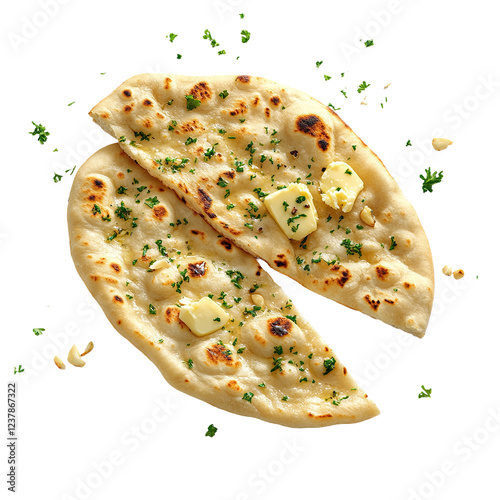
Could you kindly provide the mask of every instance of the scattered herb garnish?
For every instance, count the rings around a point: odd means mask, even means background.
[[[433,185],[441,182],[443,177],[443,171],[439,172],[436,171],[431,174],[430,167],[424,170],[426,175],[425,178],[421,173],[420,177],[423,181],[422,189],[424,193],[427,192],[433,192]]]
[[[44,328],[33,328],[33,333],[37,336],[42,335],[45,330]]]
[[[201,105],[201,101],[197,99],[196,99],[191,95],[185,95],[186,101],[186,106],[188,110],[192,110]]]
[[[248,392],[243,395],[242,399],[247,401],[251,403],[252,399],[254,396],[255,395],[251,392]]]
[[[246,43],[249,41],[251,34],[246,30],[242,30],[241,33],[241,39],[242,43]]]
[[[391,245],[389,249],[391,252],[397,245],[397,243],[394,237],[394,236],[389,237],[391,238]]]
[[[364,80],[358,87],[357,92],[360,93],[365,90],[371,85],[369,84],[367,84]]]
[[[362,255],[361,253],[362,243],[358,243],[356,244],[352,243],[350,239],[344,239],[341,243],[340,245],[346,248],[346,251],[347,255],[351,255],[358,254],[360,258]]]
[[[418,398],[422,398],[431,397],[432,389],[433,388],[426,389],[422,384],[421,389],[422,387],[423,391],[419,393]]]
[[[38,135],[38,140],[42,145],[46,142],[48,137],[50,134],[46,129],[45,127],[40,124],[38,124],[38,125],[34,122],[31,123],[35,126],[35,128],[33,132],[29,132],[29,134],[34,135],[32,136]]]
[[[336,362],[335,358],[333,357],[329,358],[331,359],[325,359],[323,363],[324,367],[325,367],[325,371],[323,374],[323,375],[327,375],[329,373],[334,369]]]
[[[211,423],[208,427],[207,431],[205,435],[205,436],[212,437],[214,436],[218,429],[212,424]]]

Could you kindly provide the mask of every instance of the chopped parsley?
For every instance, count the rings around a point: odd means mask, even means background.
[[[29,134],[34,135],[32,136],[38,135],[38,140],[42,145],[46,142],[48,137],[50,134],[46,129],[45,127],[40,124],[38,124],[38,125],[34,122],[31,123],[35,126],[35,128],[33,132],[29,132]]]
[[[62,179],[62,175],[60,175],[56,173],[54,173],[53,179],[54,183],[57,183],[61,181]]]
[[[155,243],[156,244],[161,255],[166,256],[167,256],[166,247],[162,245],[162,240],[160,239],[158,240],[156,240]]]
[[[327,81],[331,79],[331,76],[325,74],[324,77],[325,81]]]
[[[242,30],[241,33],[241,39],[242,43],[247,43],[250,39],[251,33],[246,30]]]
[[[223,99],[227,98],[227,97],[229,94],[227,90],[223,90],[223,91],[219,93],[219,97],[221,97]]]
[[[254,396],[255,395],[251,392],[248,392],[243,395],[242,399],[247,401],[251,403]]]
[[[283,371],[282,364],[284,358],[280,357],[276,358],[273,357],[273,366],[271,370],[270,371],[271,373],[277,370],[278,370],[281,372]]]
[[[323,61],[317,61],[316,63],[316,67],[319,68],[323,63]]]
[[[190,358],[189,358],[186,363],[189,370],[190,368],[190,371],[193,367],[193,360]]]
[[[232,278],[231,281],[238,289],[242,289],[241,280],[242,280],[246,277],[239,271],[235,270],[226,270],[226,274],[230,277]]]
[[[290,320],[294,322],[296,325],[297,323],[297,319],[296,315],[286,315],[285,317]]]
[[[358,87],[357,92],[360,93],[365,90],[371,85],[369,84],[367,84],[364,80]]]
[[[207,39],[210,41],[212,48],[219,46],[219,44],[212,36],[209,30],[207,29],[205,29],[203,37],[203,39]]]
[[[37,336],[42,335],[45,330],[44,328],[33,328],[33,333]]]
[[[157,198],[156,196],[152,197],[151,199],[151,197],[145,200],[144,203],[151,208],[154,208],[154,206],[158,205],[160,202]]]
[[[116,209],[114,213],[116,214],[118,218],[123,218],[126,222],[129,218],[129,216],[132,211],[132,209],[128,208],[125,206],[123,200],[120,205]]]
[[[150,304],[149,305],[149,314],[154,315],[156,315],[156,309],[154,305]]]
[[[412,146],[411,142],[409,139],[406,144],[406,147],[411,146]]]
[[[389,249],[391,252],[397,245],[397,243],[394,237],[394,236],[389,237],[391,238],[391,245]]]
[[[212,424],[211,423],[208,427],[207,431],[205,435],[205,436],[212,437],[215,435],[218,429]]]
[[[171,33],[165,38],[169,38],[169,40],[172,44],[174,40],[178,35],[173,33],[172,33]]]
[[[188,110],[192,110],[200,106],[201,105],[201,101],[197,99],[196,99],[191,95],[185,95],[186,101],[186,107]]]
[[[259,198],[263,198],[269,195],[269,193],[264,193],[260,187],[255,189],[252,191],[258,194],[257,195]]]
[[[364,43],[365,47],[369,47],[374,45],[374,44],[373,40],[366,40]]]
[[[185,145],[188,145],[193,144],[197,142],[197,138],[194,138],[188,137],[186,141],[185,140]]]
[[[431,174],[430,167],[424,170],[426,175],[425,178],[421,173],[420,177],[423,181],[422,189],[424,193],[427,192],[433,192],[433,185],[441,182],[443,177],[443,171],[439,172],[436,171]]]
[[[145,134],[145,133],[141,131],[137,132],[134,131],[134,136],[136,137],[140,137],[142,142],[143,141],[146,140],[146,141],[150,141],[151,136],[151,132],[150,134]]]
[[[207,149],[204,153],[204,160],[207,161],[207,160],[212,158],[215,154],[215,148],[218,144],[219,143],[215,143],[211,148],[207,148]]]
[[[358,254],[360,258],[362,255],[361,253],[362,243],[358,243],[356,244],[352,243],[350,239],[344,239],[341,243],[340,245],[346,248],[346,251],[347,255],[351,255]]]
[[[422,385],[421,387],[423,390],[423,391],[419,393],[418,398],[424,398],[431,397],[432,390],[431,388],[427,389]]]
[[[324,367],[325,367],[325,371],[323,374],[323,375],[327,375],[329,373],[334,369],[336,362],[335,358],[333,357],[329,358],[331,359],[325,359],[323,363]]]

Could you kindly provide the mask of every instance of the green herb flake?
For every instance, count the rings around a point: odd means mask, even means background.
[[[254,393],[250,392],[248,392],[243,395],[242,399],[247,401],[251,403],[252,401],[253,396],[254,398]]]
[[[247,43],[250,39],[251,33],[246,30],[242,30],[241,33],[241,42],[243,43]]]
[[[394,236],[389,237],[391,238],[391,245],[389,249],[390,251],[394,250],[397,245],[397,243],[394,237]]]
[[[212,47],[213,48],[214,48],[220,45],[219,44],[212,36],[209,30],[207,29],[205,29],[203,37],[203,39],[207,39],[209,40]]]
[[[221,97],[223,99],[227,98],[227,97],[229,94],[227,90],[223,90],[223,91],[219,93],[219,97]]]
[[[185,95],[186,101],[186,107],[188,110],[192,110],[200,106],[201,105],[201,101],[197,99],[196,99],[191,95]]]
[[[357,92],[360,93],[365,90],[371,85],[369,84],[367,84],[364,80],[358,87]]]
[[[418,398],[430,398],[431,396],[432,390],[431,388],[427,389],[422,385],[421,387],[423,390],[423,391],[419,393]]]
[[[325,368],[325,373],[324,371],[323,375],[327,375],[329,373],[334,369],[336,362],[335,358],[333,357],[324,360],[323,364]]]
[[[151,208],[153,208],[161,202],[157,199],[157,196],[156,196],[148,198],[143,203]]]
[[[345,247],[347,255],[351,255],[358,254],[360,258],[362,256],[361,249],[363,245],[362,243],[356,243],[358,244],[352,243],[350,239],[344,239],[341,243],[340,245],[344,247]]]
[[[212,437],[214,437],[218,429],[212,424],[211,423],[208,427],[207,431],[205,434],[205,436]]]
[[[34,135],[32,136],[38,135],[38,136],[37,140],[43,145],[47,140],[47,139],[50,134],[46,129],[45,127],[40,124],[38,124],[38,125],[34,122],[31,123],[35,126],[35,128],[33,132],[29,132],[29,134]]]
[[[42,335],[45,330],[44,328],[33,328],[33,333],[37,336]]]
[[[441,182],[443,178],[443,171],[439,172],[436,171],[431,174],[430,167],[425,170],[425,178],[421,173],[420,177],[423,181],[422,189],[424,193],[427,192],[433,192],[433,185]]]
[[[170,34],[165,37],[170,39],[169,40],[172,44],[174,40],[178,35],[179,34],[170,33]]]

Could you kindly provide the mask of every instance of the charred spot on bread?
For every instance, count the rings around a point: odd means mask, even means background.
[[[267,323],[269,332],[273,335],[278,337],[282,337],[288,335],[292,329],[293,325],[292,321],[286,318],[282,317],[274,318],[269,319]]]
[[[201,277],[205,275],[207,270],[206,263],[205,261],[198,261],[200,262],[193,263],[189,263],[188,266],[188,272],[190,277],[195,278]]]

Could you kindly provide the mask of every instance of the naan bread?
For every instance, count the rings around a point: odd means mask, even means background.
[[[69,199],[68,220],[72,255],[78,272],[114,327],[156,364],[167,381],[177,389],[229,411],[292,427],[314,427],[362,421],[378,414],[378,410],[319,336],[302,318],[290,300],[253,258],[212,229],[205,221],[182,203],[175,194],[137,165],[116,145],[110,145],[95,154],[77,171]],[[204,297],[212,297],[231,317],[222,329],[203,337],[196,336],[178,317],[185,298],[197,301]]]
[[[192,77],[155,74],[145,74],[130,78],[94,108],[90,114],[103,129],[119,140],[124,151],[150,173],[172,189],[220,233],[251,254],[263,259],[276,270],[291,277],[313,291],[420,337],[424,335],[432,307],[434,284],[432,259],[427,239],[415,211],[379,159],[332,110],[305,94],[262,78],[246,76]],[[269,215],[263,202],[264,196],[296,182],[305,183],[311,192],[319,218],[317,230],[301,241],[291,241]],[[333,209],[321,200],[320,181],[323,171],[333,161],[345,161],[361,178],[365,185],[349,214]],[[365,205],[373,210],[376,221],[374,228],[367,225],[359,218]],[[356,252],[347,248],[359,244]]]

